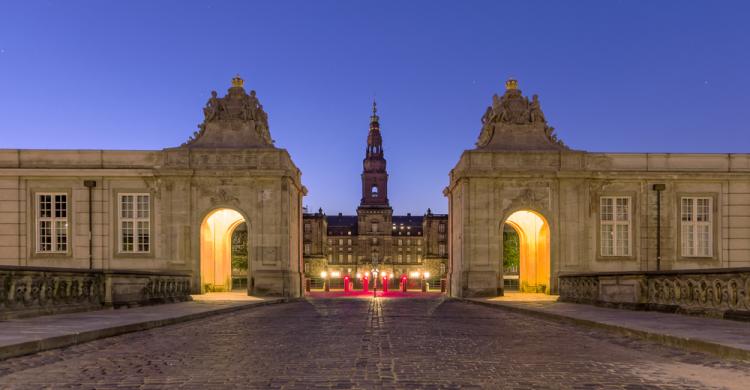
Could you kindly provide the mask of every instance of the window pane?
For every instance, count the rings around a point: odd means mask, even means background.
[[[55,251],[67,251],[67,221],[55,221],[55,241],[56,239],[55,247]]]
[[[51,195],[39,195],[39,217],[44,218],[49,218],[52,216],[51,205]]]
[[[683,232],[682,236],[683,242],[683,255],[688,256],[695,256],[694,247],[694,226],[691,224],[684,224],[683,227]]]
[[[693,199],[687,198],[682,198],[681,203],[681,220],[684,222],[692,221],[692,203]]]
[[[67,195],[55,195],[55,217],[60,218],[66,218],[67,212]]]
[[[710,203],[709,198],[699,198],[695,200],[697,201],[696,220],[699,222],[709,222],[710,209],[709,205]]]
[[[601,203],[600,212],[602,221],[613,221],[613,215],[612,198],[601,198]]]
[[[616,198],[616,220],[621,221],[629,221],[629,198]]]
[[[121,218],[133,218],[133,195],[123,195],[121,198]]]
[[[601,247],[602,255],[606,256],[610,256],[614,255],[614,250],[613,243],[614,245],[613,226],[611,225],[605,225],[607,224],[601,226]]]
[[[629,230],[627,224],[618,224],[616,227],[616,233],[617,237],[616,242],[616,255],[621,256],[629,256]]]
[[[710,225],[702,225],[697,227],[698,231],[697,254],[700,256],[710,256]]]
[[[137,206],[137,218],[149,218],[149,196],[147,195],[138,195],[137,198],[138,205]]]
[[[38,236],[39,244],[39,251],[52,251],[52,240],[51,225],[51,221],[39,221],[39,232]]]
[[[133,222],[129,221],[123,221],[121,225],[121,239],[122,245],[121,250],[124,252],[131,252],[134,250],[133,243],[134,241]]]
[[[148,221],[141,221],[137,223],[137,234],[138,244],[137,251],[141,252],[145,252],[149,251],[150,242],[149,223]]]

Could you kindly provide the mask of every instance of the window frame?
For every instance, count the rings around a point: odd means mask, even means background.
[[[32,208],[34,223],[34,233],[33,252],[35,257],[56,256],[67,256],[71,254],[72,250],[72,226],[71,218],[74,215],[71,210],[72,205],[70,192],[65,191],[46,190],[48,191],[37,191],[33,193],[33,208]],[[52,250],[41,250],[40,221],[50,221],[50,243]],[[65,220],[65,250],[55,250],[57,237],[55,225],[59,220]],[[64,195],[66,197],[65,218],[54,216],[55,206],[55,201],[54,196]],[[51,216],[43,219],[40,215],[41,210],[40,205],[40,197],[47,195],[51,196],[50,205]]]
[[[129,190],[123,190],[115,191],[114,201],[114,205],[115,218],[113,218],[115,234],[114,241],[115,246],[114,251],[116,257],[153,257],[155,253],[155,241],[154,206],[154,198],[153,193],[139,189],[131,189]],[[142,217],[140,218],[136,217],[129,219],[136,223],[134,226],[133,251],[123,251],[122,244],[122,198],[125,196],[136,196],[134,205],[137,204],[137,196],[148,196],[148,202],[149,212],[147,218]],[[137,222],[143,222],[147,220],[149,224],[148,232],[149,238],[148,247],[148,251],[137,251]],[[135,216],[138,209],[137,206],[133,210]]]
[[[675,198],[676,206],[675,218],[678,231],[675,238],[677,242],[676,249],[677,254],[676,258],[680,260],[710,260],[714,261],[718,260],[720,238],[719,236],[720,210],[718,202],[718,197],[716,193],[695,193],[690,192],[686,193],[677,193]],[[683,251],[683,232],[682,209],[682,199],[709,199],[710,204],[709,209],[709,235],[710,241],[708,246],[710,255],[706,256],[702,255],[685,255]],[[695,203],[693,210],[698,206]]]
[[[597,212],[597,247],[597,257],[600,259],[630,259],[634,258],[635,239],[634,228],[636,224],[635,218],[637,214],[635,211],[636,207],[635,197],[629,194],[616,194],[603,194],[598,197]],[[617,253],[618,243],[617,230],[616,226],[627,225],[628,243],[626,254]],[[602,236],[604,226],[613,226],[612,235],[612,254],[604,254],[604,248]],[[628,218],[626,222],[617,219],[616,203],[618,199],[628,199]],[[604,199],[613,199],[612,210],[613,219],[606,222],[603,218],[602,208]]]

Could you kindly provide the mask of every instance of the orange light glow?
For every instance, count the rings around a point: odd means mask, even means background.
[[[531,211],[521,210],[512,214],[505,222],[515,229],[519,236],[520,251],[519,288],[524,292],[549,292],[550,286],[550,242],[549,225],[541,215]]]
[[[201,225],[200,239],[201,257],[201,292],[214,291],[231,291],[231,239],[234,229],[245,220],[240,213],[231,209],[216,209],[206,217]]]

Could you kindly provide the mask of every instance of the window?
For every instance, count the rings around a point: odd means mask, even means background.
[[[67,194],[61,193],[46,193],[37,195],[37,203],[38,207],[37,218],[37,252],[43,252],[54,253],[67,252],[68,246],[67,196]]]
[[[310,233],[311,231],[311,227],[310,223],[305,223],[304,226],[304,232],[306,233]]]
[[[444,256],[445,254],[445,244],[441,243],[438,246],[438,255],[440,256]]]
[[[378,232],[378,224],[377,222],[373,222],[371,228],[372,228],[372,232],[374,233]]]
[[[338,262],[341,263],[343,262],[343,254],[339,254],[338,257]]]
[[[371,194],[372,198],[377,198],[379,194],[378,193],[378,187],[376,185],[372,185],[371,190]]]
[[[403,242],[402,239],[398,239],[398,245],[401,246],[402,246]]]
[[[440,265],[440,272],[441,274],[445,274],[446,272],[446,264],[442,263]]]
[[[412,255],[408,254],[406,256],[406,262],[409,263],[411,262],[411,256]]]
[[[401,254],[400,253],[397,257],[397,259],[398,263],[402,263],[403,262],[403,258]]]
[[[713,236],[712,231],[712,199],[707,197],[683,197],[681,200],[681,250],[682,256],[689,257],[712,257]]]
[[[311,244],[309,243],[304,243],[304,254],[306,255],[310,255],[311,251]]]
[[[119,247],[121,252],[136,253],[146,253],[150,251],[150,195],[140,193],[136,194],[119,194],[119,224],[120,230],[119,239],[120,243]]]
[[[376,238],[372,238],[372,245],[377,245],[378,243],[378,239]]]
[[[348,254],[347,257],[347,262],[350,263],[352,262],[352,254]]]
[[[438,232],[441,233],[445,233],[445,226],[447,226],[443,223],[440,223],[438,226]]]
[[[630,244],[631,206],[629,197],[602,197],[600,205],[601,247],[601,256],[630,256]]]
[[[347,240],[347,245],[351,245],[352,244],[352,240],[350,239]]]
[[[343,246],[343,239],[339,239],[338,241],[338,245],[341,246]]]

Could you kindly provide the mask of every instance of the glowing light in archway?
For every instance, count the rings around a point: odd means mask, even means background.
[[[231,209],[218,209],[213,211],[206,217],[201,225],[200,239],[201,257],[201,292],[214,291],[231,291],[231,239],[234,229],[245,220],[239,212]]]
[[[523,291],[536,291],[549,293],[550,285],[550,240],[549,227],[545,219],[535,212],[524,210],[513,213],[505,222],[513,227],[519,235],[520,256],[519,279],[519,288]]]

